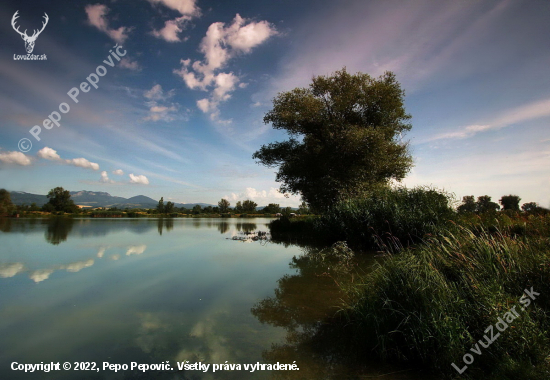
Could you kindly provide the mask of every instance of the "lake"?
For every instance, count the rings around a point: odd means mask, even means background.
[[[208,218],[168,219],[53,219],[0,219],[0,379],[259,379],[278,378],[291,379],[354,378],[365,373],[376,375],[394,372],[383,379],[413,379],[413,373],[372,364],[359,370],[338,360],[334,354],[319,354],[315,345],[308,345],[307,340],[323,318],[341,304],[342,295],[331,272],[302,258],[311,248],[262,240],[252,241],[247,233],[267,230],[270,219]],[[213,373],[212,365],[227,363],[238,364],[296,364],[300,371],[220,370]],[[29,373],[11,368],[13,362],[24,364],[71,363],[71,369]],[[141,372],[137,368],[117,371],[103,368],[103,364],[162,364],[168,361],[172,370]],[[176,362],[211,364],[207,372],[192,370],[178,371]],[[89,368],[84,371],[74,371],[75,363],[96,363],[78,365]]]

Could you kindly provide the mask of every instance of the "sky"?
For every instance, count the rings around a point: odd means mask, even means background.
[[[182,203],[202,202],[214,204],[224,197],[234,202],[250,198],[260,205],[298,206],[299,196],[286,197],[277,191],[276,169],[259,166],[251,157],[261,146],[287,137],[262,122],[276,93],[310,85],[313,75],[328,75],[343,68],[376,76],[392,70],[405,91],[405,108],[412,116],[412,130],[406,134],[416,164],[403,183],[407,186],[432,186],[454,194],[458,200],[467,195],[491,195],[496,202],[503,195],[518,194],[524,202],[534,202],[550,207],[550,2],[541,0],[493,1],[399,0],[301,0],[238,1],[179,0],[5,1],[0,5],[0,188],[42,194],[59,185],[70,190],[102,191],[125,198],[141,194]],[[18,60],[27,53],[23,32],[40,31],[47,17],[47,23],[35,39],[33,54],[43,60]]]

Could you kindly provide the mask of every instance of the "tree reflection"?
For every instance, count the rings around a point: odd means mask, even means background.
[[[221,234],[222,234],[226,233],[229,229],[229,223],[224,221],[223,221],[219,223],[218,223],[217,227]]]
[[[161,218],[157,219],[157,226],[159,234],[161,236],[163,232],[163,228],[165,228],[167,232],[173,230],[174,226],[174,220],[171,218]]]
[[[257,224],[248,222],[243,223],[239,222],[237,222],[236,225],[237,230],[240,232],[251,232],[257,229]]]
[[[356,351],[352,345],[351,332],[346,328],[346,324],[338,310],[347,299],[344,289],[356,279],[358,265],[364,268],[372,264],[373,258],[359,260],[353,257],[353,253],[343,244],[337,243],[332,248],[318,249],[303,247],[304,254],[293,258],[289,265],[296,270],[296,274],[283,276],[279,281],[273,296],[258,302],[250,311],[261,322],[286,329],[287,333],[284,344],[272,344],[271,349],[263,352],[262,357],[269,363],[297,363],[300,371],[273,371],[273,378],[282,379],[329,379],[358,378],[367,373],[370,377],[390,372],[395,372],[395,367],[383,369],[379,363],[368,362],[364,352]],[[409,372],[387,375],[383,379],[412,379]]]
[[[47,242],[54,245],[58,245],[62,242],[67,240],[68,236],[72,229],[75,221],[71,218],[52,218],[47,220],[47,228],[45,234],[45,238]]]

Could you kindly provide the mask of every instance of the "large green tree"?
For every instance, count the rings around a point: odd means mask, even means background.
[[[47,204],[51,206],[44,209],[49,209],[57,211],[62,211],[68,213],[73,213],[79,210],[71,198],[70,192],[62,187],[57,187],[50,190],[46,197],[50,200]]]
[[[520,211],[520,207],[519,204],[521,200],[520,196],[514,195],[504,195],[506,196],[502,196],[499,202],[502,206],[502,209],[505,210]]]
[[[0,189],[0,216],[5,215],[11,214],[15,209],[15,207],[12,202],[10,193],[6,190],[4,189]]]
[[[410,118],[403,105],[404,93],[394,74],[388,72],[376,79],[364,73],[349,74],[345,68],[328,76],[315,76],[308,88],[296,88],[292,91],[279,93],[273,101],[273,108],[264,117],[264,123],[272,123],[273,128],[286,131],[289,136],[288,140],[262,146],[252,157],[268,167],[279,167],[275,180],[281,183],[280,190],[284,193],[299,194],[313,208],[323,210],[339,200],[360,195],[374,188],[388,184],[392,180],[402,180],[412,167],[412,160],[407,143],[402,140],[402,134],[410,130],[411,126],[408,122]]]
[[[219,211],[222,213],[227,213],[229,209],[230,205],[230,202],[226,199],[221,199],[218,203]]]
[[[457,211],[463,213],[472,213],[476,212],[476,204],[475,199],[473,195],[469,195],[471,196],[464,196],[462,200],[462,204],[458,206]]]
[[[242,202],[242,212],[245,213],[253,213],[256,211],[257,203],[251,200],[246,200]]]
[[[477,213],[481,213],[494,212],[500,210],[500,206],[496,203],[491,201],[491,197],[487,195],[483,195],[485,196],[480,196],[477,198],[476,207],[476,211]]]

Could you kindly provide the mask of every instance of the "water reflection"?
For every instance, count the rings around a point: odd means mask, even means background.
[[[218,229],[221,234],[225,234],[229,229],[230,226],[228,222],[224,221],[223,221],[219,223],[218,224]]]
[[[289,363],[296,361],[299,365],[300,371],[274,371],[272,379],[318,379],[371,378],[381,376],[385,379],[425,379],[429,377],[420,376],[409,369],[398,369],[375,362],[349,345],[352,340],[343,323],[338,322],[339,315],[337,311],[346,301],[346,293],[342,290],[356,279],[357,268],[369,268],[373,262],[372,256],[355,258],[345,245],[337,245],[327,249],[319,249],[302,246],[303,254],[292,259],[289,266],[296,270],[296,274],[288,274],[279,279],[273,296],[261,300],[251,310],[252,314],[262,323],[284,328],[287,332],[284,343],[272,344],[271,348],[261,353],[265,361],[272,363]]]
[[[163,232],[163,227],[165,228],[167,232],[173,230],[174,226],[174,219],[172,218],[159,218],[157,221],[157,228],[160,236]]]
[[[46,239],[50,244],[57,245],[67,240],[67,238],[72,229],[75,221],[71,218],[52,218],[47,225],[47,230],[45,236]]]

